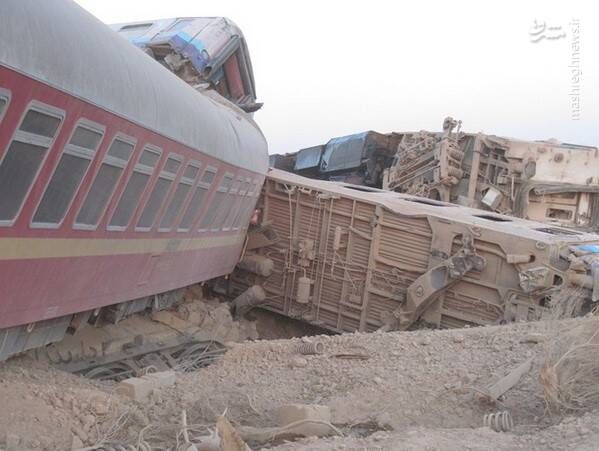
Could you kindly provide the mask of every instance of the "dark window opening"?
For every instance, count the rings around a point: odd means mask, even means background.
[[[172,181],[164,178],[159,178],[154,187],[147,203],[137,224],[137,228],[151,228],[154,222],[165,197],[171,185]]]
[[[57,117],[48,115],[36,110],[29,110],[19,128],[19,130],[29,133],[42,136],[49,138],[53,138],[60,124],[61,119]]]
[[[8,99],[5,97],[0,97],[0,118],[2,117],[4,110],[8,102]]]
[[[181,221],[179,228],[181,230],[188,230],[201,207],[202,206],[205,195],[209,188],[202,186],[198,186],[196,189],[187,209]]]
[[[191,187],[189,184],[183,183],[179,183],[179,184],[165,214],[160,222],[160,228],[169,229],[171,228],[182,207],[184,202]]]
[[[206,170],[197,186],[190,202],[179,226],[179,230],[189,230],[192,224],[203,204],[207,193],[212,182],[214,179],[216,173],[211,170]]]
[[[181,162],[180,161],[173,158],[168,158],[166,162],[164,167],[164,171],[174,174],[176,173],[181,164]]]
[[[129,158],[133,151],[133,145],[127,142],[115,139],[108,151],[104,161],[99,170],[95,178],[76,219],[76,223],[82,225],[93,226],[97,225],[108,203],[125,168]]]
[[[145,149],[144,149],[141,156],[139,160],[139,164],[150,167],[150,168],[154,168],[160,157],[160,153],[158,152],[152,151]]]
[[[197,166],[192,165],[188,165],[186,169],[185,170],[183,177],[194,181],[199,171],[199,167]]]
[[[60,161],[37,209],[33,219],[33,223],[40,223],[57,224],[61,222],[88,167],[91,160],[80,158],[67,154],[63,154]]]
[[[82,126],[78,126],[66,147],[46,189],[33,218],[33,223],[48,224],[57,224],[62,221],[91,162],[102,138],[102,134]]]
[[[111,196],[123,170],[122,168],[114,166],[104,163],[101,167],[88,193],[81,209],[77,217],[76,222],[78,224],[88,225],[92,226],[97,225],[106,205]]]
[[[0,220],[13,220],[16,216],[42,161],[48,148],[16,141],[13,141],[9,147],[0,166]]]
[[[126,227],[128,224],[138,204],[138,203],[150,177],[148,174],[137,172],[133,172],[121,197],[109,224],[110,227]]]
[[[11,221],[15,219],[19,211],[44,159],[61,122],[61,118],[31,108],[25,115],[0,164],[0,221]]]
[[[160,149],[151,147],[152,148],[145,147],[142,152],[117,205],[109,224],[109,228],[123,228],[127,227],[135,211],[144,192],[155,167],[160,158],[161,153]]]
[[[563,220],[571,220],[573,212],[569,210],[560,209],[556,208],[548,208],[546,212],[546,216],[547,218]]]

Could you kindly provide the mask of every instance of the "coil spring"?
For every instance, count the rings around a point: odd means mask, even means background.
[[[297,352],[304,355],[310,355],[321,354],[324,350],[324,345],[319,342],[309,342],[305,343],[300,343],[297,348]]]
[[[483,420],[483,426],[489,427],[493,430],[497,432],[506,432],[510,431],[513,427],[513,420],[510,411],[500,411],[493,413],[484,415]]]

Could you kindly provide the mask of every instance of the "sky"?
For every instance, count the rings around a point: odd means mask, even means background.
[[[323,143],[334,137],[369,130],[383,132],[414,130],[440,130],[444,117],[449,116],[462,120],[462,130],[528,139],[555,139],[576,144],[599,145],[599,6],[592,2],[560,1],[435,2],[422,0],[408,2],[335,0],[270,1],[222,0],[207,2],[191,0],[75,0],[104,23],[113,23],[183,16],[225,16],[236,22],[244,33],[252,60],[258,98],[265,105],[254,115],[269,143],[270,153],[284,153]]]

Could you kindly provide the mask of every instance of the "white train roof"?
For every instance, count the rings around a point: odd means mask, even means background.
[[[223,161],[261,173],[265,173],[268,165],[266,140],[251,117],[216,94],[197,92],[181,80],[80,7],[71,0],[2,0],[0,19],[0,64],[9,67],[119,115],[129,120],[193,148],[198,149]]]

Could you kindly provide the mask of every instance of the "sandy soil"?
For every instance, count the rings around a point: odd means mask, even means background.
[[[564,321],[454,330],[321,336],[230,344],[231,349],[218,363],[192,373],[178,374],[175,386],[154,392],[148,401],[138,404],[116,393],[116,384],[111,382],[101,384],[54,370],[24,357],[14,359],[0,366],[0,445],[4,439],[6,450],[65,450],[112,441],[135,444],[140,435],[158,449],[173,447],[181,427],[181,413],[185,409],[190,424],[212,429],[217,416],[224,413],[233,425],[273,426],[276,407],[289,403],[328,405],[332,411],[332,421],[342,434],[332,437],[306,438],[292,442],[250,443],[253,449],[291,450],[424,449],[595,449],[599,439],[599,412],[593,410],[547,414],[538,377],[551,337],[587,320]],[[481,394],[487,387],[528,358],[533,358],[532,369],[498,401],[493,403]],[[501,410],[510,410],[515,426],[511,432],[495,432],[483,425],[483,415]],[[325,350],[321,355],[303,356],[296,353],[301,340],[322,342]],[[533,332],[537,340],[527,340]]]

